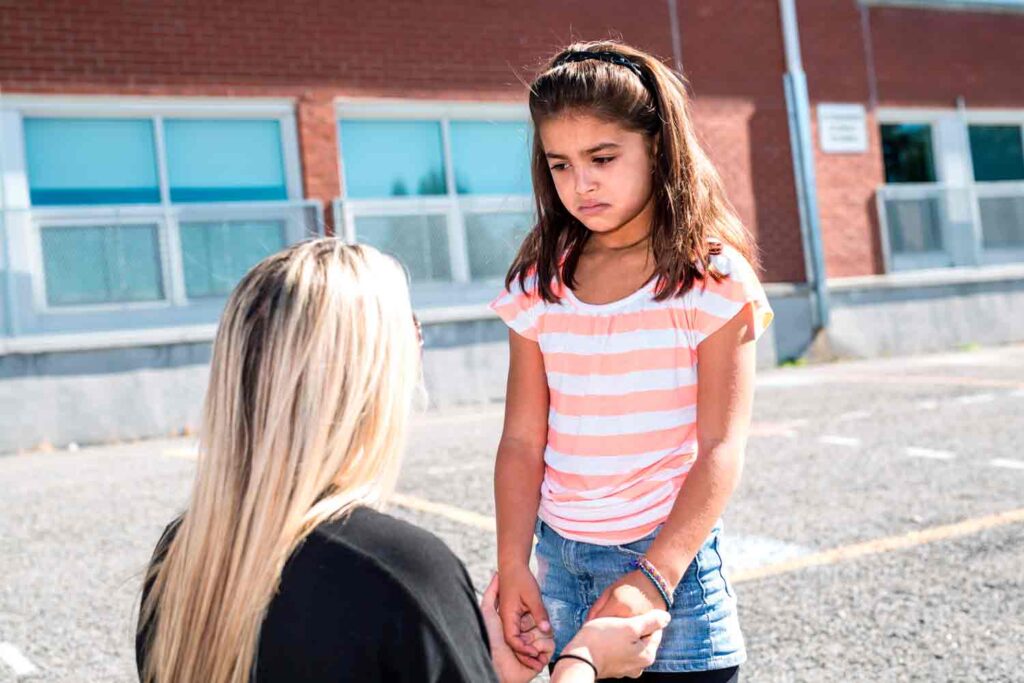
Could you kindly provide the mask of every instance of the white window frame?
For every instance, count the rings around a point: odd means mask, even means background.
[[[189,299],[186,295],[179,229],[179,218],[186,213],[190,221],[205,210],[220,208],[220,219],[228,203],[171,203],[164,136],[164,121],[169,118],[274,120],[279,122],[287,200],[249,202],[231,202],[230,214],[244,215],[249,208],[253,217],[266,218],[266,208],[309,208],[319,210],[319,202],[304,201],[294,100],[281,98],[204,98],[37,95],[5,95],[0,100],[0,125],[3,129],[0,139],[4,147],[0,152],[6,230],[9,236],[18,225],[28,237],[21,251],[29,265],[34,311],[40,314],[81,314],[181,307],[209,298]],[[160,196],[160,203],[140,205],[31,206],[23,123],[25,118],[58,118],[147,119],[152,121]],[[131,223],[143,222],[157,224],[164,299],[145,302],[116,302],[89,304],[50,305],[46,297],[40,232],[50,226],[110,224],[111,214]],[[286,225],[286,242],[296,239],[302,223],[283,215]]]
[[[1003,181],[977,181],[974,177],[973,158],[970,153],[968,136],[968,161],[970,168],[975,200],[986,197],[1013,196],[1024,196],[1024,179]],[[1024,144],[1024,109],[1019,110],[984,110],[980,111],[968,110],[965,117],[967,125],[1017,126],[1021,129],[1022,144]],[[1020,262],[1024,261],[1024,245],[1016,248],[986,248],[980,242],[981,262],[987,265]],[[979,240],[983,237],[979,206],[978,215]]]
[[[345,196],[345,159],[342,141],[338,135],[339,180],[338,197],[333,206],[336,230],[349,242],[357,239],[354,228],[356,216],[405,216],[446,215],[452,283],[424,283],[416,285],[413,295],[431,307],[452,308],[449,292],[456,289],[464,290],[463,303],[476,303],[496,294],[495,287],[501,283],[501,279],[471,280],[466,243],[465,215],[475,213],[534,213],[533,194],[511,195],[461,195],[457,192],[451,146],[451,123],[455,121],[499,121],[529,124],[529,111],[527,105],[510,103],[338,98],[335,102],[335,127],[343,120],[402,121],[416,120],[438,122],[441,127],[443,157],[446,179],[446,195],[369,199],[350,199]]]
[[[1024,261],[1024,249],[987,249],[983,247],[979,197],[1024,193],[1024,181],[975,182],[968,130],[969,125],[1021,125],[1024,138],[1024,110],[972,110],[882,107],[877,110],[877,125],[898,124],[927,124],[931,126],[936,183],[900,183],[886,184],[879,188],[877,205],[885,268],[886,272],[944,267],[951,261],[958,267],[994,265]],[[932,254],[901,257],[896,263],[890,248],[887,221],[882,199],[886,197],[903,198],[922,197],[929,194],[953,202],[963,199],[959,208],[964,215],[957,225],[970,225],[970,232],[952,231],[944,224],[943,243],[949,255],[948,259]]]

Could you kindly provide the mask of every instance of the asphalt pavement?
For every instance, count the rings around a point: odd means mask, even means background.
[[[737,591],[749,659],[742,669],[744,681],[1024,681],[1024,345],[938,355],[782,368],[761,373],[742,483],[724,516],[726,572]],[[161,528],[183,507],[192,480],[194,444],[176,439],[0,457],[0,681],[134,681],[133,629],[142,573]],[[492,464],[501,424],[500,404],[416,416],[394,513],[436,532],[465,561],[475,582],[482,588],[494,565]]]

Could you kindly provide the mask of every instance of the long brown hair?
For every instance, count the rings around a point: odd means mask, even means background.
[[[726,198],[721,180],[699,143],[691,119],[684,78],[647,53],[613,41],[576,43],[554,55],[529,86],[529,105],[534,131],[531,167],[538,222],[525,239],[506,276],[506,288],[516,281],[525,289],[530,275],[537,274],[536,291],[548,302],[558,301],[552,281],[574,286],[574,274],[590,231],[565,208],[558,196],[540,138],[538,126],[546,120],[566,114],[583,114],[619,124],[648,137],[655,159],[653,179],[654,211],[651,232],[651,245],[658,284],[655,298],[660,301],[686,292],[706,273],[720,277],[710,264],[711,238],[732,246],[757,269],[756,246]],[[598,59],[572,60],[574,52],[603,52],[609,61]]]
[[[404,273],[397,262],[368,246],[324,238],[295,245],[260,262],[242,279],[227,301],[214,344],[195,481],[189,504],[164,555],[152,562],[146,578],[153,586],[141,609],[140,625],[151,625],[141,679],[146,683],[244,683],[250,679],[263,617],[278,587],[284,565],[294,550],[322,522],[340,517],[360,505],[377,506],[385,502],[396,481],[409,409],[419,372],[419,352]]]

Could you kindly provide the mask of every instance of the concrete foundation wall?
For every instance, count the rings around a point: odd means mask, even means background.
[[[0,354],[0,452],[101,442],[110,442],[194,432],[199,422],[210,354],[210,343],[182,343],[102,350]],[[831,293],[832,315],[825,346],[833,358],[901,355],[956,348],[968,344],[996,344],[1024,341],[1024,275],[1009,277],[938,284],[923,282],[902,284],[876,280],[838,283]],[[425,324],[424,382],[431,409],[499,402],[504,398],[507,369],[507,327],[497,319]],[[806,355],[814,338],[811,297],[805,287],[775,288],[769,295],[777,318],[758,343],[758,366],[765,368]]]

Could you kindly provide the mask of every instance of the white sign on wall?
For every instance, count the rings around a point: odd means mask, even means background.
[[[866,113],[865,106],[858,104],[823,104],[817,104],[818,126],[821,151],[828,153],[851,153],[866,152],[868,147]]]

